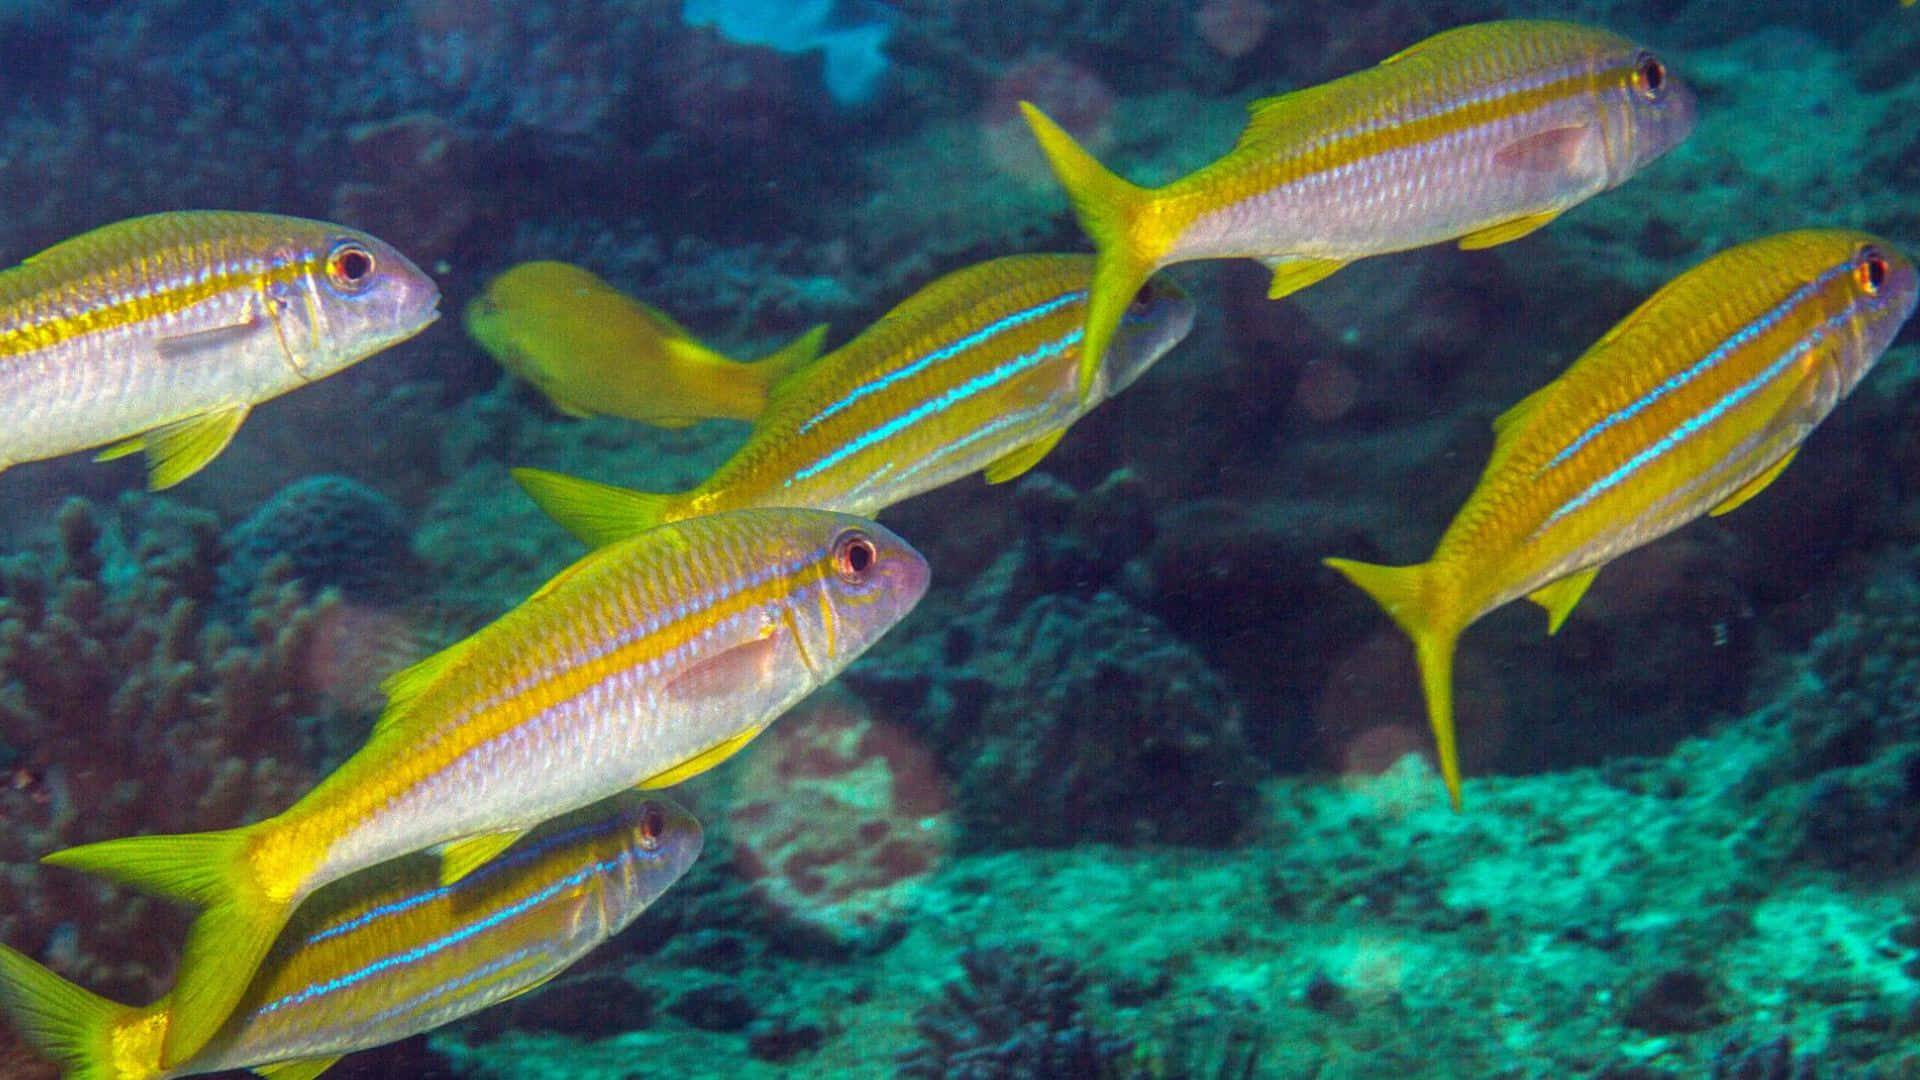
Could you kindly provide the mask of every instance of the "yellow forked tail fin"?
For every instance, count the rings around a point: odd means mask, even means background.
[[[1096,247],[1096,264],[1080,358],[1078,383],[1081,402],[1086,402],[1100,363],[1128,305],[1155,269],[1159,252],[1140,252],[1133,223],[1150,198],[1146,191],[1111,172],[1076,142],[1075,138],[1028,101],[1019,105],[1052,170],[1067,192],[1082,227]]]
[[[1452,692],[1452,660],[1460,628],[1435,619],[1432,601],[1428,598],[1428,564],[1392,567],[1336,558],[1322,560],[1372,596],[1413,641],[1438,759],[1452,805],[1456,811],[1462,808],[1461,783],[1453,719]]]
[[[164,1032],[164,1013],[156,1017],[158,1023],[137,1026],[126,1023],[144,1010],[118,1004],[72,984],[14,949],[0,944],[0,1009],[13,1029],[40,1054],[59,1066],[63,1080],[146,1080],[159,1075],[160,1040]]]
[[[529,468],[510,469],[513,478],[544,513],[591,548],[602,547],[663,523],[675,496],[640,492],[544,470]]]
[[[787,344],[756,361],[753,366],[763,380],[763,385],[768,392],[785,378],[808,365],[819,356],[830,324],[822,323],[814,326]]]
[[[171,1069],[192,1058],[222,1027],[299,897],[275,899],[262,892],[247,863],[253,827],[206,833],[132,837],[76,847],[46,856],[42,862],[104,876],[138,889],[201,907],[202,911],[190,929],[171,996],[171,1013],[159,1062],[163,1069]]]

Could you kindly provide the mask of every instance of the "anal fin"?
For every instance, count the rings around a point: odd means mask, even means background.
[[[1800,450],[1797,445],[1776,461],[1709,510],[1710,516],[1718,516],[1728,513],[1753,497],[1770,485],[1791,462]]]
[[[983,473],[988,484],[998,484],[1017,478],[1038,464],[1058,443],[1066,432],[1062,429],[1025,445],[988,464]]]
[[[247,404],[237,404],[175,421],[105,448],[96,454],[95,461],[113,460],[143,451],[148,464],[148,486],[151,491],[165,490],[183,481],[201,469],[227,447],[250,410]]]
[[[1465,235],[1459,240],[1458,245],[1462,250],[1477,250],[1491,247],[1524,237],[1553,221],[1562,211],[1551,210],[1511,219]]]
[[[339,1060],[340,1056],[304,1059],[269,1064],[252,1066],[252,1070],[268,1080],[312,1080],[324,1072]]]
[[[1268,292],[1268,299],[1279,299],[1321,281],[1346,265],[1346,260],[1328,259],[1300,256],[1274,256],[1258,259],[1274,273]]]
[[[1528,594],[1527,599],[1545,609],[1549,617],[1548,634],[1555,634],[1588,589],[1600,568],[1596,566],[1558,579]]]
[[[755,737],[761,729],[757,728],[731,737],[705,750],[662,772],[646,778],[634,786],[643,790],[669,787],[711,769],[734,755]]]
[[[502,832],[487,833],[457,841],[444,845],[440,852],[440,884],[444,886],[455,883],[494,858],[524,835],[525,830],[511,830]]]

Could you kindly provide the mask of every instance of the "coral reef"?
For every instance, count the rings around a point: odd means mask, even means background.
[[[1024,478],[1014,496],[1022,535],[941,617],[918,617],[896,632],[906,640],[847,673],[846,681],[879,711],[921,732],[955,780],[961,848],[1071,844],[1091,841],[1223,844],[1231,839],[1251,809],[1254,773],[1237,704],[1205,663],[1156,619],[1133,606],[1121,593],[1152,536],[1152,519],[1138,482],[1121,472],[1081,497],[1063,482],[1041,474]]]
[[[804,952],[808,943],[832,952],[882,949],[905,933],[911,895],[941,863],[950,847],[949,794],[931,755],[899,727],[878,723],[850,693],[829,689],[805,704],[760,738],[740,773],[728,813],[738,872],[752,883],[756,898],[799,931],[786,944]]]
[[[966,978],[947,983],[938,1002],[916,1012],[916,1023],[925,1044],[900,1057],[899,1076],[923,1080],[1039,1080],[1050,1077],[1114,1077],[1133,1054],[1133,1043],[1125,1037],[1094,1028],[1081,1003],[1088,979],[1072,962],[1026,947],[996,946],[965,949],[958,958]]]
[[[299,717],[323,711],[305,666],[310,633],[335,599],[308,602],[298,585],[269,578],[259,582],[238,625],[212,618],[219,536],[212,518],[160,500],[128,495],[111,515],[76,497],[62,506],[52,550],[16,554],[0,563],[0,737],[12,779],[0,792],[0,937],[95,990],[128,1000],[147,1001],[163,990],[185,922],[183,912],[72,872],[37,867],[32,860],[58,848],[142,832],[183,832],[233,826],[283,809],[313,780],[299,753]]]
[[[285,559],[284,579],[300,582],[310,594],[334,587],[345,600],[374,604],[393,604],[417,592],[421,583],[410,548],[411,532],[406,516],[393,501],[380,492],[344,476],[322,475],[307,477],[286,486],[225,535],[226,558],[220,565],[219,597],[224,611],[237,610],[248,598],[271,563]]]

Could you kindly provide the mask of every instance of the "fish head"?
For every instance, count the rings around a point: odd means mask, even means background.
[[[1191,331],[1197,308],[1190,295],[1169,277],[1159,275],[1150,279],[1136,294],[1123,313],[1120,324],[1101,361],[1102,396],[1111,396],[1128,387]]]
[[[303,303],[289,304],[282,313],[283,323],[290,318],[304,322],[305,326],[282,326],[282,339],[296,375],[305,382],[327,376],[415,335],[438,318],[440,294],[435,281],[392,246],[364,232],[328,225],[322,233],[301,245]]]
[[[928,589],[931,572],[924,557],[885,526],[853,515],[813,510],[788,510],[777,512],[794,515],[794,538],[806,562],[786,607],[802,657],[817,684],[829,680],[911,612]]]
[[[611,933],[627,925],[684,875],[700,854],[704,841],[702,824],[686,808],[659,794],[628,791],[605,804],[611,816],[609,838],[613,849],[607,862],[616,862],[620,872],[611,876],[602,896],[603,917]],[[598,806],[588,813],[599,813]]]
[[[1614,39],[1618,44],[1604,50],[1597,68],[1610,122],[1604,125],[1609,172],[1608,186],[1618,185],[1686,139],[1696,123],[1697,100],[1691,88],[1670,69],[1661,55],[1622,39]]]
[[[1911,259],[1891,243],[1869,234],[1836,231],[1835,273],[1829,286],[1832,320],[1844,320],[1851,328],[1850,346],[1838,350],[1839,380],[1842,395],[1859,382],[1893,341],[1913,313],[1920,294],[1920,278]]]

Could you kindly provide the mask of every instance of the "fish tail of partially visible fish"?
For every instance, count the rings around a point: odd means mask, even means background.
[[[1413,641],[1438,761],[1454,810],[1462,808],[1461,783],[1453,718],[1452,668],[1455,645],[1462,628],[1433,599],[1431,563],[1395,567],[1330,557],[1322,561],[1369,594]]]
[[[42,862],[103,876],[153,894],[202,908],[189,932],[180,961],[160,1065],[167,1069],[180,1064],[199,1052],[225,1022],[291,911],[292,903],[271,897],[260,887],[249,861],[256,825],[217,832],[129,837],[71,848],[45,856]]]
[[[60,1067],[63,1080],[147,1080],[159,1074],[157,1069],[143,1069],[134,1064],[158,1061],[162,1027],[123,1023],[139,1010],[115,1003],[70,982],[10,947],[0,944],[0,1009],[12,1027],[34,1050]]]
[[[646,493],[535,468],[514,468],[510,474],[537,506],[558,524],[592,548],[599,548],[665,522],[676,495]]]
[[[1113,338],[1129,304],[1157,266],[1159,251],[1144,250],[1135,225],[1152,198],[1148,191],[1109,171],[1067,132],[1031,103],[1022,101],[1020,107],[1051,168],[1068,195],[1082,227],[1096,247],[1096,262],[1078,371],[1080,401],[1087,402],[1106,348]]]

